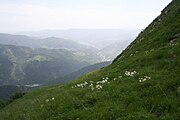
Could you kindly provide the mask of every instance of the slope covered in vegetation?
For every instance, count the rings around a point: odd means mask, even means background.
[[[117,57],[111,65],[100,70],[92,72],[68,84],[42,88],[38,90],[29,93],[17,100],[0,111],[0,118],[3,120],[67,120],[121,120],[119,119],[136,120],[144,119],[153,120],[178,120],[180,117],[180,62],[180,45],[179,47],[180,39],[180,0],[173,0],[171,4],[166,7],[162,12],[162,14],[151,23],[123,53]]]

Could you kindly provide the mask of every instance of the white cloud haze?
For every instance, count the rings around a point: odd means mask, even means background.
[[[47,29],[59,29],[82,28],[91,28],[96,29],[101,28],[123,28],[128,29],[139,28],[143,28],[147,26],[153,19],[159,15],[161,10],[171,1],[169,0],[164,0],[167,1],[163,3],[154,7],[149,6],[146,10],[144,7],[140,8],[136,8],[136,6],[132,7],[132,4],[126,6],[122,6],[125,4],[120,4],[116,5],[115,2],[111,5],[87,4],[80,5],[73,7],[59,7],[58,5],[54,7],[53,6],[36,3],[26,3],[26,2],[18,4],[14,3],[0,3],[0,32],[10,32],[27,31]],[[158,2],[163,0],[157,0]]]

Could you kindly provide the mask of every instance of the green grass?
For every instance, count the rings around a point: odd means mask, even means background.
[[[153,23],[150,24],[137,38],[121,55],[116,58],[112,64],[107,67],[97,71],[95,71],[83,76],[76,80],[64,85],[58,85],[39,89],[31,92],[7,106],[0,111],[0,118],[3,120],[179,120],[180,116],[180,49],[180,36],[176,35],[180,33],[180,0],[174,0]],[[97,90],[96,86],[98,81],[102,82],[103,78],[105,78],[108,77],[108,81],[103,84],[99,84],[103,87]],[[132,76],[126,75],[126,71],[131,72],[136,71],[137,73]],[[85,81],[89,84],[83,87],[74,87],[78,84],[82,85]],[[93,83],[93,89],[89,85]],[[146,78],[144,82],[139,81]],[[157,22],[159,18],[161,21]]]

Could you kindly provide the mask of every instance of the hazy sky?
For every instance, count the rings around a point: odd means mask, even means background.
[[[132,29],[137,28],[143,29],[155,18],[159,15],[161,11],[167,4],[171,2],[171,0],[0,0],[0,32],[11,32],[28,31],[48,29],[60,29],[83,28],[91,28],[95,29],[112,28]]]

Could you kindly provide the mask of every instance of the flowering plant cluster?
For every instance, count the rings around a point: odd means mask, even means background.
[[[83,88],[87,86],[90,88],[92,89],[90,90],[98,89],[102,89],[102,84],[109,83],[107,84],[111,83],[107,81],[110,79],[107,77],[103,78],[102,79],[102,80],[96,82],[92,81],[89,82],[89,83],[86,81],[82,83],[77,84],[74,86],[71,87],[74,88]]]
[[[131,71],[133,72],[127,71],[125,71],[125,75],[127,76],[131,76],[131,77],[135,75],[135,74],[139,74],[135,71]]]
[[[152,78],[148,76],[144,76],[143,78],[139,78],[139,82],[145,82],[146,80],[150,80]]]

